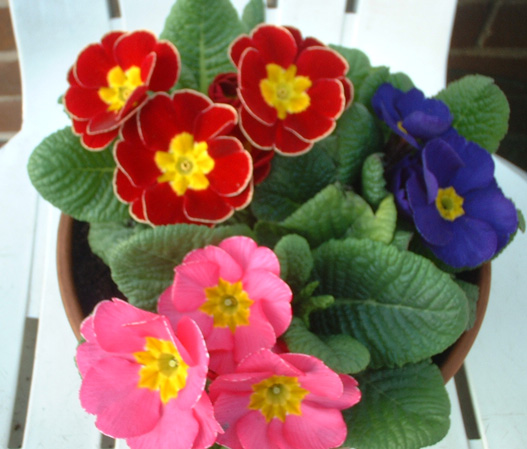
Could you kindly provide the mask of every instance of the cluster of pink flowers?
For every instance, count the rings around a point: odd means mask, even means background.
[[[73,122],[73,131],[80,136],[82,146],[96,152],[112,146],[116,163],[114,190],[119,200],[129,205],[131,216],[138,221],[156,225],[187,223],[213,225],[229,218],[234,212],[247,206],[252,198],[254,184],[262,182],[269,173],[274,154],[297,155],[305,152],[334,129],[336,120],[350,103],[353,91],[351,83],[345,76],[349,65],[339,54],[312,38],[303,39],[298,29],[262,24],[250,36],[242,35],[231,44],[230,56],[237,69],[236,73],[220,74],[209,87],[209,96],[187,89],[172,91],[178,79],[181,65],[178,49],[168,41],[159,41],[150,31],[110,32],[98,43],[90,45],[81,52],[68,76],[70,86],[64,97],[64,105]]]
[[[312,448],[321,449],[338,447],[344,442],[347,430],[341,411],[356,404],[361,398],[357,383],[351,376],[337,374],[315,357],[278,350],[277,340],[291,322],[291,289],[280,278],[279,262],[275,254],[246,237],[230,237],[217,246],[210,246],[192,251],[176,269],[174,283],[160,296],[158,313],[146,312],[118,299],[103,301],[83,323],[81,331],[85,341],[78,347],[76,360],[83,379],[80,394],[81,403],[88,412],[97,415],[96,425],[104,433],[116,438],[125,438],[132,449],[155,448],[164,449],[205,449],[217,443],[233,449],[250,449],[264,447],[272,449]]]

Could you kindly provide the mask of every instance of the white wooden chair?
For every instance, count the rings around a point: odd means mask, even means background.
[[[30,152],[46,135],[70,123],[57,100],[67,87],[65,74],[79,52],[86,44],[98,41],[107,30],[147,28],[159,33],[173,0],[120,0],[121,19],[111,18],[107,0],[11,0],[10,5],[20,57],[23,93],[23,128],[0,152],[0,336],[2,343],[0,362],[0,448],[55,449],[114,447],[96,431],[93,418],[82,410],[77,397],[80,383],[73,360],[76,343],[62,310],[55,273],[55,239],[59,212],[38,197],[27,176],[26,165]],[[277,7],[267,9],[268,22],[299,26],[305,35],[313,35],[325,42],[360,48],[366,52],[374,65],[384,65],[407,72],[427,94],[434,94],[444,86],[448,48],[455,9],[456,0],[357,0],[277,0]],[[492,448],[523,449],[527,440],[526,421],[527,392],[522,380],[527,368],[526,357],[518,358],[521,343],[526,341],[527,331],[520,321],[526,315],[527,302],[521,300],[521,292],[526,288],[524,255],[527,248],[526,236],[520,235],[517,242],[493,266],[494,277],[488,314],[479,337],[467,363],[471,391],[474,398],[480,438],[470,439],[466,436],[454,382],[449,383],[452,406],[452,427],[447,439],[434,447],[443,449]],[[527,176],[498,159],[498,178],[504,190],[516,200],[519,207],[527,211],[525,191]],[[234,4],[240,12],[246,0],[235,0]],[[346,4],[356,4],[356,12],[346,12]],[[514,329],[514,339],[508,335],[504,328]],[[124,441],[117,441],[115,447],[126,448]]]

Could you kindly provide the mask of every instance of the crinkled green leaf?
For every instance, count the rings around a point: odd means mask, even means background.
[[[303,237],[295,234],[290,234],[281,239],[273,249],[280,262],[281,270],[281,277],[291,288],[295,292],[299,291],[309,279],[313,265],[313,261],[309,244]]]
[[[449,428],[450,403],[439,368],[427,361],[413,365],[408,365],[402,368],[376,371],[356,376],[362,395],[361,401],[356,405],[344,411],[343,414],[349,430],[344,446],[360,449],[417,449],[433,445],[445,437]]]
[[[243,11],[242,18],[242,22],[245,28],[245,32],[248,33],[254,28],[261,23],[265,22],[265,8],[263,0],[250,0],[245,7]]]
[[[441,352],[451,345],[465,329],[468,321],[468,308],[465,294],[449,275],[441,271],[429,260],[408,251],[400,251],[394,246],[368,240],[348,239],[328,242],[313,252],[315,264],[312,277],[320,282],[317,293],[333,295],[336,299],[335,304],[321,311],[314,312],[310,318],[311,330],[319,334],[335,334],[346,333],[357,339],[369,349],[372,357],[372,367],[391,367],[419,361]]]
[[[361,172],[362,194],[363,198],[373,207],[377,207],[381,201],[388,195],[388,191],[386,189],[386,182],[384,175],[383,153],[374,153],[367,157],[363,164]]]
[[[366,238],[385,243],[390,243],[393,239],[396,226],[397,216],[397,211],[393,196],[390,194],[382,200],[375,214],[368,205],[363,214],[353,223],[347,234],[348,236],[358,238]],[[356,195],[360,200],[367,204],[362,198]]]
[[[160,37],[171,41],[177,48],[185,65],[192,73],[197,82],[199,91],[206,93],[210,84],[216,75],[223,72],[233,71],[233,67],[228,55],[228,47],[235,38],[244,32],[244,28],[234,8],[229,0],[178,0],[170,12]]]
[[[408,250],[409,248],[410,242],[415,232],[401,229],[396,229],[391,244],[400,250]]]
[[[103,260],[106,265],[110,265],[110,260],[114,250],[122,242],[137,233],[151,228],[147,226],[129,220],[125,222],[91,223],[89,228],[88,239],[89,245],[92,251]]]
[[[199,90],[198,80],[192,70],[186,66],[183,62],[181,62],[180,69],[180,73],[179,78],[174,88],[174,90],[184,89],[188,89]]]
[[[456,282],[461,288],[464,292],[466,296],[468,304],[469,316],[467,326],[467,330],[473,327],[476,317],[476,312],[477,304],[479,297],[479,289],[478,285],[468,282],[462,280],[456,279]]]
[[[359,176],[362,164],[367,156],[382,149],[382,134],[374,118],[363,104],[358,103],[354,103],[351,108],[345,111],[338,121],[334,134],[337,138],[336,152],[334,153],[334,157],[337,163],[337,180],[345,184],[352,184]]]
[[[306,154],[296,157],[287,157],[276,155],[273,160],[271,173],[256,189],[251,206],[254,214],[259,220],[281,221],[291,214],[306,201],[311,198],[323,188],[335,180],[335,163],[326,151],[320,150],[323,143],[319,142]]]
[[[362,371],[367,367],[370,358],[368,350],[359,342],[348,335],[344,334],[320,337],[314,334],[307,329],[301,319],[294,317],[290,326],[283,337],[290,351],[296,353],[308,354],[318,358],[324,362],[330,368],[339,373],[356,373]]]
[[[313,311],[326,308],[333,304],[335,300],[334,296],[328,295],[309,296],[305,295],[306,291],[302,290],[299,295],[295,296],[294,301],[294,311],[295,315],[302,319],[305,325],[309,327],[310,320],[308,319]],[[318,282],[315,283],[318,285]]]
[[[96,152],[86,150],[81,146],[79,138],[72,133],[71,128],[67,127],[52,134],[42,141],[31,155],[28,165],[28,171],[31,181],[40,194],[48,201],[67,214],[80,221],[97,222],[120,221],[129,218],[128,206],[122,203],[116,198],[113,188],[113,176],[116,167],[111,150],[107,150]]]
[[[329,46],[345,58],[349,65],[349,70],[346,76],[351,80],[354,86],[354,90],[357,91],[360,87],[362,83],[370,73],[371,69],[371,65],[368,57],[365,53],[358,49],[352,49],[337,45],[330,44]]]
[[[217,244],[227,237],[237,235],[251,235],[250,229],[243,225],[236,225],[213,228],[197,225],[178,224],[169,226],[162,226],[145,230],[131,237],[121,244],[110,260],[110,265],[113,279],[131,303],[138,307],[154,311],[159,296],[173,281],[174,267],[180,263],[189,251],[211,244]]]
[[[492,153],[498,149],[500,142],[507,133],[510,110],[508,102],[504,94],[491,78],[479,75],[469,75],[449,84],[446,88],[437,95],[438,99],[444,101],[449,107],[454,118],[453,125],[459,133],[469,140],[475,142]]]

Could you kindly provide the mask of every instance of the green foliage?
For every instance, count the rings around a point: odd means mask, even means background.
[[[283,338],[291,352],[308,354],[316,357],[322,360],[325,364],[338,373],[356,373],[365,369],[369,362],[369,352],[361,343],[349,336],[344,334],[320,337],[308,330],[305,326],[301,319],[294,317],[291,324]]]
[[[460,280],[456,280],[456,282],[465,293],[467,300],[469,315],[467,326],[467,330],[473,327],[475,321],[477,304],[479,297],[479,287],[472,283]]]
[[[382,146],[382,134],[374,118],[365,106],[359,103],[354,103],[351,108],[345,111],[338,121],[336,129],[333,134],[336,136],[337,141],[333,155],[337,164],[337,180],[346,184],[353,184],[356,180],[360,172],[363,162],[368,155],[381,150]]]
[[[115,164],[111,150],[106,150],[97,152],[89,151],[83,148],[78,137],[67,127],[52,134],[42,141],[31,155],[28,165],[28,171],[31,181],[40,194],[48,201],[67,214],[80,221],[97,222],[122,221],[129,217],[128,206],[120,202],[116,197],[113,190],[113,179]]]
[[[210,84],[216,75],[223,72],[234,71],[228,56],[228,47],[235,38],[244,32],[244,27],[229,0],[178,0],[173,7],[167,19],[160,37],[171,41],[177,48],[185,65],[194,76],[199,91],[206,93]]]
[[[498,149],[500,142],[507,132],[510,109],[505,95],[494,82],[491,78],[479,75],[470,75],[451,83],[437,95],[438,99],[444,101],[449,107],[454,118],[453,125],[459,133],[469,140],[475,142],[492,153]]]
[[[145,230],[122,242],[113,253],[110,263],[113,278],[119,288],[133,305],[149,310],[154,310],[159,296],[173,281],[174,267],[180,263],[189,251],[211,244],[217,244],[227,237],[237,235],[251,235],[251,231],[245,225],[238,225],[219,227],[212,229],[204,226],[196,225],[177,224],[169,226],[162,226]]]
[[[355,91],[359,90],[366,77],[369,75],[372,68],[368,56],[360,50],[356,49],[352,49],[337,45],[332,45],[328,45],[345,58],[349,66],[349,70],[346,76],[351,80]]]
[[[392,242],[396,226],[397,214],[396,207],[393,196],[391,194],[382,200],[375,214],[369,206],[364,208],[364,213],[352,226],[347,235],[357,238],[368,238],[374,241],[382,242],[387,244]],[[357,201],[362,201],[367,204],[359,195],[356,195]]]
[[[374,153],[366,158],[362,167],[361,175],[362,191],[362,195],[367,202],[374,207],[378,207],[379,203],[390,193],[386,190],[386,182],[384,175],[383,153]]]
[[[313,265],[313,260],[308,242],[300,236],[293,234],[289,234],[281,239],[273,249],[280,262],[281,274],[282,279],[292,288],[293,292],[298,292],[305,284],[309,279]]]
[[[245,28],[245,32],[248,33],[254,28],[261,23],[265,22],[265,8],[263,0],[250,0],[245,7],[242,16],[242,22]]]
[[[465,294],[449,275],[441,271],[429,260],[407,251],[400,251],[394,247],[366,239],[349,239],[341,241],[330,241],[315,250],[313,278],[320,282],[317,293],[335,296],[335,303],[326,309],[312,313],[310,317],[311,330],[318,334],[327,335],[345,333],[357,339],[369,349],[372,359],[372,367],[392,367],[420,361],[443,351],[455,341],[466,328],[468,318],[467,301]]]
[[[370,372],[357,376],[362,396],[360,403],[343,412],[349,431],[344,446],[360,449],[416,449],[435,444],[447,434],[449,426],[450,403],[438,367],[427,361],[397,369],[388,369]]]

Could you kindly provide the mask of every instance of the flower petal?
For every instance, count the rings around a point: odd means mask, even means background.
[[[268,248],[263,246],[258,246],[254,240],[248,237],[240,236],[235,236],[223,240],[218,246],[226,251],[243,269],[244,271],[248,271],[256,269],[269,271],[277,275],[280,275],[280,265],[276,254]]]
[[[251,144],[260,149],[270,149],[273,147],[276,130],[276,125],[268,126],[257,120],[243,107],[240,110],[240,127]]]
[[[234,126],[237,122],[237,115],[236,111],[232,106],[225,104],[213,104],[197,116],[194,129],[194,140],[198,142],[203,141],[207,141],[217,136],[227,134]]]
[[[279,153],[284,155],[297,156],[305,153],[313,147],[313,141],[309,141],[305,140],[295,133],[283,127],[278,126],[276,130],[275,145],[275,150]]]
[[[296,64],[298,69],[297,74],[300,76],[308,76],[312,82],[322,79],[338,78],[345,75],[349,68],[347,61],[335,51],[327,47],[313,46],[302,51],[298,57]]]
[[[192,132],[192,128],[193,120],[184,120],[185,114],[180,115],[173,105],[173,101],[166,93],[160,93],[155,95],[148,101],[143,106],[139,112],[138,120],[139,122],[139,132],[146,146],[153,148],[159,151],[168,151],[172,138],[183,131]]]
[[[168,183],[162,183],[154,186],[146,190],[144,194],[144,199],[145,215],[148,221],[154,225],[164,225],[176,223],[190,223],[189,219],[183,210],[184,204],[184,197],[177,196]]]
[[[206,223],[215,223],[223,221],[230,217],[234,212],[232,207],[227,203],[216,193],[210,189],[199,191],[188,190],[184,198],[184,211],[189,220]]]
[[[298,51],[295,40],[290,31],[283,27],[274,25],[264,24],[254,29],[251,35],[254,46],[260,54],[264,63],[268,63],[272,62],[277,64],[287,69],[295,60]]]

